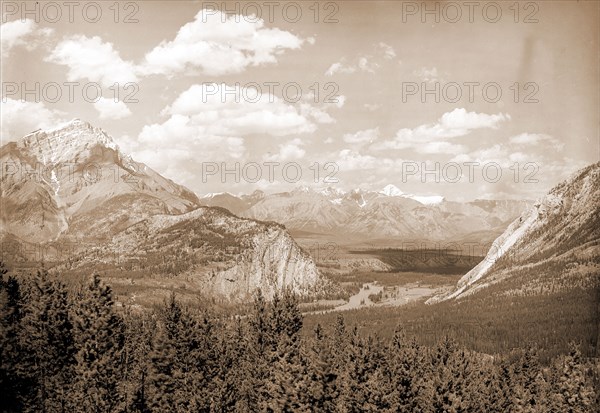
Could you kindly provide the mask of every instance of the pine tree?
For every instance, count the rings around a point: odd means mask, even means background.
[[[366,342],[359,336],[356,326],[350,335],[349,342],[347,346],[345,364],[340,376],[340,394],[338,399],[337,408],[340,412],[345,412],[349,413],[358,412],[374,412],[379,411],[380,407],[384,408],[381,395],[376,389],[377,379],[377,370],[383,357],[377,345],[375,345],[373,340],[370,336]]]
[[[261,411],[274,412],[299,412],[310,411],[305,399],[305,393],[308,383],[307,362],[301,351],[300,332],[302,328],[302,317],[297,305],[297,299],[291,291],[285,290],[281,299],[276,293],[271,304],[268,321],[271,338],[271,350],[268,357],[270,367],[264,382],[264,390],[260,405]]]
[[[158,332],[151,358],[152,362],[151,374],[149,378],[153,389],[152,407],[158,411],[182,412],[193,411],[207,411],[210,407],[214,389],[213,379],[218,375],[218,361],[214,343],[216,339],[213,334],[213,326],[206,314],[194,315],[187,309],[183,309],[172,294],[170,301],[165,307],[160,317]]]
[[[590,385],[587,383],[582,364],[581,358],[581,354],[577,346],[572,343],[570,353],[566,356],[561,357],[554,363],[554,376],[552,386],[552,393],[550,397],[550,411],[554,412],[575,413],[580,413],[589,412],[592,406],[594,392]]]
[[[121,385],[122,392],[125,396],[125,401],[126,411],[142,413],[146,413],[150,412],[149,402],[148,377],[150,366],[150,355],[152,351],[152,343],[156,327],[156,323],[154,319],[146,314],[137,315],[126,312],[126,318],[127,318],[123,361],[124,365],[124,372],[123,381]]]
[[[69,298],[65,285],[57,281],[49,281],[46,270],[40,270],[32,281],[27,291],[26,300],[27,304],[24,309],[20,339],[20,346],[23,351],[19,367],[21,377],[25,377],[29,382],[29,388],[27,393],[23,395],[23,411],[44,412],[50,411],[63,412],[68,410],[67,405],[69,396],[68,391],[72,383],[74,371],[75,355],[73,328],[70,317],[70,305]]]
[[[433,379],[434,392],[433,393],[433,411],[441,413],[458,413],[466,411],[467,405],[464,395],[465,380],[468,375],[467,371],[470,361],[464,351],[459,350],[455,341],[445,336],[438,344],[434,350],[432,355]]]
[[[78,302],[75,308],[74,321],[75,340],[77,348],[75,372],[76,378],[73,394],[72,410],[105,413],[113,412],[123,407],[124,402],[122,393],[118,391],[123,374],[124,325],[122,318],[115,312],[111,288],[103,284],[95,274],[91,281],[77,298]]]
[[[417,411],[417,397],[419,394],[419,383],[423,378],[423,364],[420,356],[423,352],[415,342],[410,342],[403,330],[397,329],[388,347],[388,361],[386,365],[387,375],[387,380],[384,384],[385,388],[388,389],[386,397],[390,411],[406,413]]]
[[[21,363],[21,357],[24,352],[20,345],[18,337],[21,336],[22,300],[20,283],[11,275],[5,281],[4,276],[9,271],[5,268],[4,263],[0,261],[0,390],[0,406],[7,412],[19,411],[23,409],[19,401],[21,393],[25,391],[26,382],[19,375],[19,367]]]
[[[314,337],[307,344],[307,353],[306,357],[308,361],[307,371],[308,377],[307,388],[305,394],[306,403],[313,407],[313,411],[326,412],[331,412],[335,411],[335,405],[338,394],[338,371],[333,362],[333,358],[334,350],[331,344],[331,340],[325,336],[320,324],[316,325],[314,333]]]

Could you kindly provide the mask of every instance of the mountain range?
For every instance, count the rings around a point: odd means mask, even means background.
[[[291,230],[319,233],[336,234],[345,239],[353,238],[368,239],[424,239],[454,241],[465,238],[470,234],[481,240],[493,239],[506,228],[509,223],[522,213],[533,202],[518,200],[478,200],[467,202],[449,201],[440,196],[419,196],[405,193],[391,183],[380,191],[371,191],[359,189],[346,192],[330,187],[319,190],[303,187],[291,191],[267,195],[260,191],[247,195],[236,196],[228,193],[208,194],[201,198],[200,202],[206,205],[223,207],[238,215],[254,219],[279,222]]]
[[[231,301],[246,301],[259,286],[268,298],[278,289],[289,287],[301,295],[316,293],[327,287],[327,282],[320,276],[310,255],[300,248],[281,225],[236,217],[227,210],[203,206],[192,191],[163,177],[147,166],[122,153],[109,135],[86,122],[76,119],[49,130],[38,130],[0,148],[0,160],[2,167],[0,198],[0,233],[3,259],[7,261],[42,261],[64,271],[101,271],[117,278],[136,270],[147,278],[157,277],[172,278],[170,286]],[[151,282],[146,282],[146,289],[154,288]],[[157,288],[163,288],[165,284],[158,283]]]

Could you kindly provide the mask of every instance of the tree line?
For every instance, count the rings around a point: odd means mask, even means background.
[[[447,336],[433,346],[423,346],[400,328],[387,340],[359,333],[358,328],[349,326],[341,315],[326,329],[317,323],[311,335],[300,334],[304,322],[295,295],[286,290],[268,302],[258,291],[251,311],[245,316],[222,316],[208,308],[194,308],[181,304],[174,295],[151,311],[134,311],[114,303],[112,289],[95,276],[86,284],[74,290],[42,270],[32,277],[13,277],[0,266],[0,412],[141,412],[423,412],[427,413],[492,412],[599,412],[599,388],[600,365],[597,359],[584,359],[576,346],[547,365],[541,364],[535,348],[515,350],[498,357],[469,351]]]

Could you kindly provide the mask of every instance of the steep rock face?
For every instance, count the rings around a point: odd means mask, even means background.
[[[532,267],[539,267],[539,272],[545,272],[545,268],[553,268],[554,277],[567,277],[575,275],[582,279],[593,277],[587,281],[593,284],[598,282],[600,249],[600,162],[584,168],[557,186],[509,225],[505,232],[495,240],[485,259],[459,280],[457,288],[448,295],[432,298],[430,302],[463,297],[491,284],[500,282],[509,278],[519,276],[519,271],[523,272]],[[549,280],[535,279],[523,279],[522,284],[544,283]]]
[[[78,269],[100,265],[106,269],[108,264],[112,273],[132,271],[142,271],[153,276],[175,276],[190,279],[190,285],[199,292],[231,301],[249,301],[257,289],[261,289],[267,298],[284,288],[290,288],[302,297],[323,292],[328,288],[326,281],[321,278],[311,257],[297,245],[281,225],[273,223],[263,223],[237,217],[226,211],[215,208],[201,207],[188,213],[177,215],[157,215],[139,222],[116,235],[109,243],[83,252],[72,259],[69,264],[69,269]]]

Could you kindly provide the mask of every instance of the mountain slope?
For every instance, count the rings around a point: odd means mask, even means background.
[[[123,228],[132,223],[157,213],[180,213],[189,211],[199,206],[199,200],[193,192],[161,176],[150,168],[123,155],[112,140],[104,131],[78,119],[51,130],[34,132],[17,141],[4,145],[0,151],[0,160],[3,166],[0,199],[2,203],[1,230],[24,238],[35,243],[55,240],[62,235],[68,235],[73,239],[90,237],[107,238],[115,231]]]
[[[531,291],[567,289],[579,286],[584,288],[599,285],[600,279],[600,163],[596,163],[581,170],[565,181],[559,184],[512,223],[496,240],[484,260],[462,278],[454,291],[444,296],[432,298],[430,302],[464,297],[493,284],[505,285],[510,294],[521,294]]]
[[[259,190],[255,190],[252,194],[239,197],[226,192],[220,193],[209,194],[201,198],[201,203],[207,206],[217,206],[225,208],[234,214],[238,215],[249,209],[264,197],[264,193]]]
[[[1,148],[2,175],[0,185],[2,258],[9,261],[44,261],[62,274],[99,272],[114,278],[115,283],[132,281],[132,273],[139,279],[136,295],[182,287],[187,294],[214,297],[228,301],[246,301],[260,287],[269,298],[276,290],[289,287],[302,296],[319,292],[330,285],[321,278],[311,257],[296,244],[281,225],[236,217],[222,208],[203,207],[194,192],[163,177],[144,164],[136,162],[120,152],[118,147],[104,131],[80,120],[76,119],[51,130],[34,132]]]
[[[321,278],[311,257],[296,244],[282,226],[274,223],[263,223],[238,217],[218,208],[201,207],[193,211],[178,215],[156,215],[135,224],[115,235],[110,242],[83,252],[69,260],[68,269],[79,270],[101,264],[103,270],[114,274],[141,271],[151,276],[176,277],[180,280],[186,280],[186,289],[205,293],[231,301],[249,301],[256,289],[260,288],[265,296],[270,297],[283,286],[290,288],[300,295],[305,296],[322,292],[328,287],[326,281]]]

